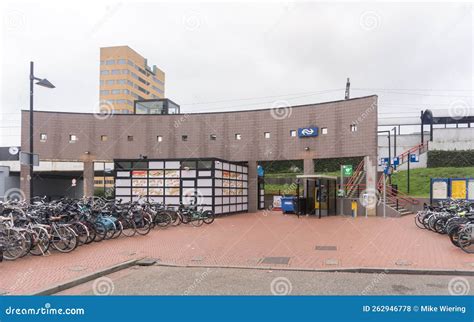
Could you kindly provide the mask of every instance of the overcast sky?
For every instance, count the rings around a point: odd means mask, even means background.
[[[37,76],[48,78],[57,88],[53,90],[35,87],[35,109],[78,112],[92,112],[98,108],[99,84],[99,48],[103,46],[128,45],[147,58],[150,65],[157,64],[166,74],[166,96],[181,105],[183,112],[249,109],[274,106],[282,103],[301,104],[343,99],[346,78],[351,77],[351,97],[378,94],[380,119],[396,114],[418,116],[421,109],[454,109],[456,113],[472,113],[473,75],[473,11],[470,3],[420,4],[397,3],[331,3],[290,1],[278,3],[260,2],[235,2],[231,3],[205,2],[182,3],[168,2],[103,2],[65,1],[55,2],[43,0],[36,3],[13,2],[0,4],[2,18],[0,51],[1,67],[0,145],[19,144],[19,110],[28,108],[28,85],[29,61],[34,59]]]

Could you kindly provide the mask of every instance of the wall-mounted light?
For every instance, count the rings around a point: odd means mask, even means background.
[[[309,147],[305,147],[304,149],[305,151],[309,151],[311,149]]]
[[[90,153],[90,151],[85,151],[84,153],[87,155],[91,154]]]

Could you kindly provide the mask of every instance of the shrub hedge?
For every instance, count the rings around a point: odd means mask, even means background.
[[[438,151],[434,150],[432,151],[428,151],[428,157],[427,166],[428,168],[447,167],[474,167],[474,150],[454,151]]]

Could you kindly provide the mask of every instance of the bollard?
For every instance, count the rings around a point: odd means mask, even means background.
[[[351,203],[351,205],[352,217],[355,218],[357,217],[357,201],[353,200]]]

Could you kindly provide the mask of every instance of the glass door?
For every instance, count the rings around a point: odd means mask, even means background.
[[[182,204],[186,205],[195,204],[197,203],[198,193],[196,185],[197,180],[195,179],[197,178],[182,178],[181,181],[181,189],[180,200]]]

